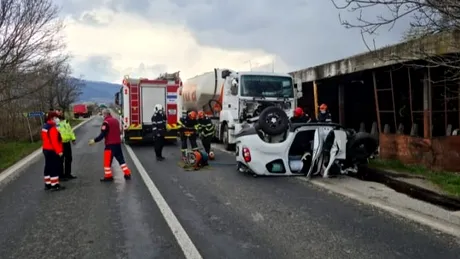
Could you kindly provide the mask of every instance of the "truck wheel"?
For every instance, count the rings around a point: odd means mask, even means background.
[[[222,135],[222,141],[224,145],[225,150],[229,151],[233,151],[235,148],[235,144],[230,144],[229,141],[229,133],[228,126],[225,124],[223,128]]]
[[[261,113],[258,120],[257,124],[257,128],[261,130],[266,134],[271,135],[278,135],[283,133],[287,131],[289,126],[289,119],[287,115],[283,110],[275,106],[271,106],[264,109]]]

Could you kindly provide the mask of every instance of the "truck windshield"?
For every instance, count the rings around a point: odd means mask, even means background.
[[[240,95],[246,97],[261,97],[268,98],[272,97],[279,98],[293,98],[294,95],[293,90],[292,79],[289,77],[278,76],[256,75],[242,75],[240,85]]]

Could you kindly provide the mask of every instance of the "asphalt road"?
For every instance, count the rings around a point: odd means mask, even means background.
[[[193,172],[186,172],[178,166],[179,146],[167,146],[164,153],[168,160],[155,162],[153,148],[148,146],[132,147],[135,154],[203,258],[267,259],[326,258],[334,259],[357,258],[369,259],[373,258],[438,259],[459,258],[460,242],[450,237],[437,233],[432,230],[392,216],[378,210],[332,194],[295,178],[255,178],[235,172],[232,155],[216,151],[216,159],[211,169]],[[99,183],[99,177],[103,175],[102,160],[103,146],[87,147],[87,140],[97,135],[101,121],[97,118],[77,130],[78,144],[74,146],[74,172],[79,178],[65,184],[69,188],[61,192],[50,193],[43,190],[42,174],[43,160],[32,164],[16,179],[0,187],[0,258],[52,258],[78,258],[99,259],[130,258],[137,259],[160,258],[185,258],[175,236],[171,230],[136,168],[125,149],[125,157],[133,172],[133,179],[126,183],[117,167],[115,183]]]

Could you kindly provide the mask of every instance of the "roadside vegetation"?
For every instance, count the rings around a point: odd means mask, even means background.
[[[24,0],[7,0],[2,2],[2,14],[0,18],[0,73],[0,121],[5,122],[0,124],[0,172],[40,147],[40,131],[43,121],[38,117],[28,117],[27,114],[33,112],[45,112],[59,108],[65,112],[71,111],[71,104],[75,102],[81,94],[81,90],[83,86],[82,80],[72,77],[72,70],[69,64],[70,59],[62,40],[63,25],[58,13],[59,9],[52,0],[38,0],[34,1]],[[75,126],[78,122],[73,120],[68,116],[70,123]]]
[[[370,167],[376,168],[384,170],[389,170],[397,172],[421,176],[439,187],[446,192],[456,197],[460,197],[460,173],[449,172],[441,171],[433,171],[426,168],[420,165],[406,165],[401,162],[397,160],[386,160],[376,159],[371,161]]]
[[[33,143],[31,140],[29,134],[26,139],[20,138],[15,140],[11,139],[6,139],[4,138],[0,139],[0,172],[6,169],[11,166],[15,163],[33,152],[38,149],[41,145],[41,141],[39,133],[33,134]],[[73,128],[84,120],[75,119],[69,116],[67,116],[69,123]]]

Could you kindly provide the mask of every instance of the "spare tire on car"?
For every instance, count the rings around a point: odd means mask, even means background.
[[[271,106],[266,108],[260,113],[259,118],[255,125],[256,129],[261,131],[268,135],[272,136],[282,134],[288,130],[289,126],[289,119],[285,111],[275,106]]]

